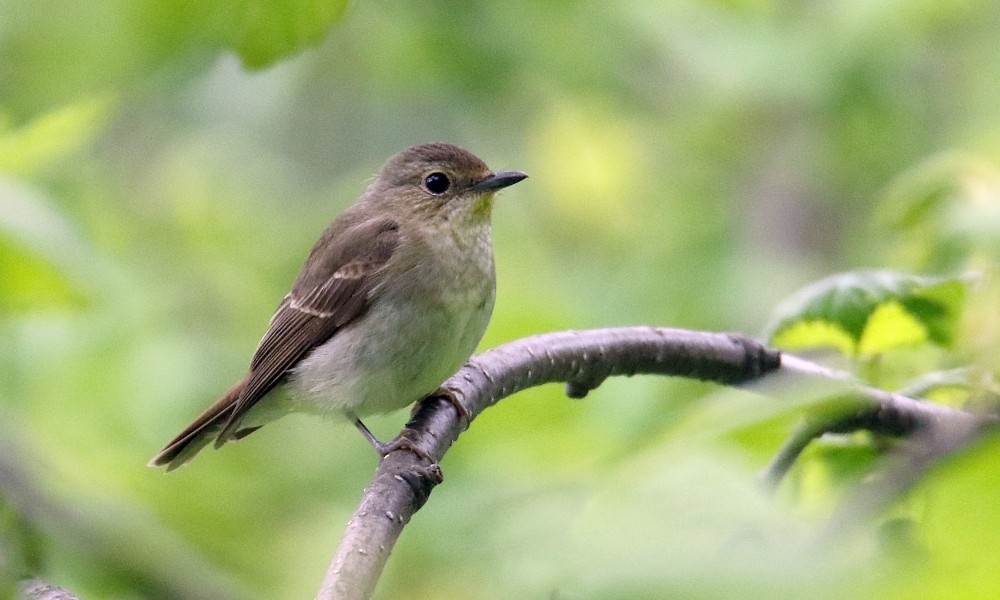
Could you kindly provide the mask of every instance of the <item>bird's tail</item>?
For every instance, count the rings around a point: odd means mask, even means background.
[[[246,384],[248,377],[246,375],[206,410],[193,422],[163,448],[147,465],[151,467],[167,466],[168,472],[184,464],[192,458],[206,445],[223,430]],[[237,439],[252,432],[256,428],[240,430],[233,439]]]

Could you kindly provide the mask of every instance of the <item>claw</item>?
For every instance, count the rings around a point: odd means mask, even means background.
[[[384,459],[388,454],[397,450],[407,450],[414,453],[419,457],[435,465],[436,461],[424,450],[417,446],[415,442],[405,436],[405,429],[404,433],[387,443],[380,443],[375,448],[380,455]]]
[[[353,423],[383,460],[390,453],[397,450],[408,450],[431,463],[437,462],[425,451],[417,446],[415,442],[407,437],[406,432],[411,430],[405,428],[402,434],[388,443],[384,443],[377,439],[374,435],[363,423],[359,418],[355,417]]]

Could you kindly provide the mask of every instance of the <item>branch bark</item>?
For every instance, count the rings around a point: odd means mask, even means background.
[[[566,382],[567,395],[580,399],[610,376],[642,374],[674,375],[737,385],[779,368],[780,354],[742,336],[661,328],[633,327],[550,333],[521,339],[477,355],[442,386],[459,402],[468,416],[467,421],[446,399],[432,396],[421,403],[401,434],[417,452],[394,451],[382,460],[347,528],[326,575],[317,600],[369,599],[398,535],[414,513],[422,507],[432,489],[443,479],[436,464],[465,428],[480,413],[503,398],[530,387],[553,382]],[[434,465],[418,457],[421,453],[433,459]]]
[[[984,422],[974,415],[861,385],[848,376],[779,352],[743,336],[651,327],[632,327],[544,334],[511,342],[474,357],[441,387],[447,393],[421,401],[400,436],[414,452],[403,449],[390,453],[381,462],[345,532],[324,579],[317,600],[353,600],[370,598],[394,544],[405,526],[443,477],[437,464],[456,439],[481,412],[503,398],[530,387],[553,382],[566,382],[566,394],[580,399],[610,376],[652,374],[687,377],[735,386],[775,372],[784,372],[796,380],[821,380],[853,399],[856,412],[841,417],[878,431],[908,433],[930,424],[952,424],[963,429]],[[822,427],[806,428],[790,442],[771,467],[778,479]]]
[[[30,579],[21,582],[19,591],[21,600],[79,600],[78,597],[72,594],[64,589],[47,583],[38,579]]]

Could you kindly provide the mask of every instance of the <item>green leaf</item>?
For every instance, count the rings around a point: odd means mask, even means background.
[[[106,99],[92,99],[61,107],[39,116],[20,128],[7,131],[0,124],[0,170],[8,174],[23,177],[30,176],[77,150],[94,138],[106,121],[112,102]]]
[[[231,4],[237,24],[228,41],[237,52],[245,65],[252,68],[263,68],[276,61],[294,54],[320,42],[324,38],[332,24],[339,20],[346,6],[346,0],[284,0],[278,1],[248,0]]]
[[[962,194],[962,180],[963,174],[982,170],[988,167],[983,160],[965,153],[951,151],[935,155],[921,161],[897,177],[891,185],[885,199],[876,210],[875,218],[880,224],[894,228],[903,229],[916,227],[930,219],[940,216],[940,210]]]
[[[41,308],[69,308],[83,306],[96,292],[107,291],[114,276],[111,268],[52,201],[39,191],[0,176],[0,249],[0,313],[32,311]]]
[[[864,431],[852,434],[842,435],[826,435],[809,445],[803,452],[790,476],[789,482],[797,502],[802,509],[819,514],[825,513],[833,508],[838,496],[838,491],[855,484],[869,473],[880,453],[872,441],[872,437]]]
[[[1000,572],[996,568],[997,557],[1000,552],[1000,511],[996,511],[996,491],[1000,485],[1000,471],[997,459],[1000,454],[1000,437],[990,434],[963,452],[955,453],[927,475],[910,495],[920,501],[919,522],[919,541],[926,554],[920,561],[904,560],[881,574],[887,579],[877,588],[882,591],[877,597],[885,600],[922,599],[984,599],[996,597],[996,590],[1000,589]]]
[[[898,263],[912,265],[925,269],[943,271],[958,269],[984,250],[995,256],[1000,228],[1000,169],[989,159],[965,152],[948,151],[924,159],[896,178],[883,201],[876,208],[874,222],[876,233]]]
[[[856,339],[836,323],[820,319],[804,319],[791,324],[772,340],[784,347],[791,348],[824,347],[833,348],[846,355],[852,355],[856,350]]]
[[[23,313],[54,307],[63,308],[75,307],[84,304],[85,297],[64,274],[53,264],[0,237],[0,273],[4,273],[0,280],[0,315]]]
[[[858,342],[857,353],[862,356],[872,356],[884,353],[898,347],[913,346],[926,341],[929,336],[927,328],[901,304],[893,299],[877,306],[870,315],[861,337]]]
[[[94,0],[86,2],[64,2],[57,0],[13,0],[0,4],[0,95],[4,117],[18,126],[67,104],[74,104],[90,97],[113,97],[134,89],[140,82],[149,81],[177,85],[210,67],[219,53],[232,49],[247,67],[263,68],[318,43],[343,14],[347,0],[161,0],[140,3],[129,0]]]
[[[847,355],[856,356],[871,356],[929,341],[946,348],[951,344],[956,323],[965,302],[967,290],[967,277],[928,277],[890,271],[857,271],[831,276],[800,290],[778,305],[766,333],[773,344],[792,349],[832,347]]]

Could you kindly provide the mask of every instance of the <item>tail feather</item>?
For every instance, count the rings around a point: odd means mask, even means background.
[[[165,446],[147,465],[151,467],[167,466],[168,472],[184,464],[192,458],[215,437],[221,432],[228,421],[246,384],[248,377],[246,375],[206,410],[193,422]],[[239,439],[253,431],[249,430],[235,438]]]

